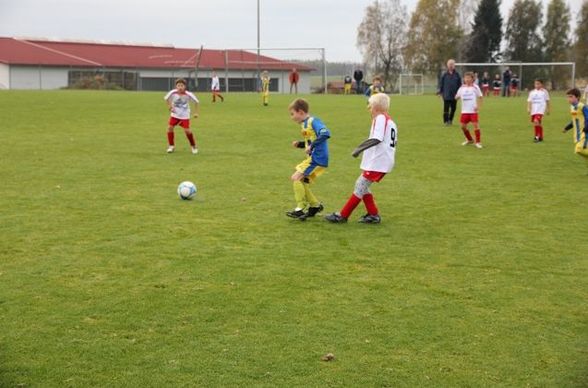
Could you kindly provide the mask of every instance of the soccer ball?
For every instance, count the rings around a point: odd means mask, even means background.
[[[183,200],[187,200],[192,199],[195,195],[197,191],[195,184],[189,181],[185,181],[180,183],[177,189],[178,196]]]

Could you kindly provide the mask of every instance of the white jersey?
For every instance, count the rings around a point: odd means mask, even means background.
[[[547,103],[550,99],[548,92],[544,88],[540,89],[535,89],[530,92],[527,101],[531,103],[531,115],[539,114],[544,115],[547,107]]]
[[[213,91],[219,91],[220,89],[220,83],[219,78],[218,76],[215,76],[213,77],[212,78],[211,90]]]
[[[477,85],[468,86],[463,84],[458,90],[456,95],[456,99],[461,98],[462,102],[461,114],[472,114],[477,113],[477,99],[482,97],[482,93],[480,89]]]
[[[380,143],[365,150],[362,157],[360,168],[365,171],[373,171],[387,173],[393,169],[395,162],[395,154],[397,139],[397,129],[396,125],[387,114],[379,114],[373,119],[369,139],[380,139]]]
[[[176,89],[169,91],[165,96],[163,100],[170,101],[173,108],[170,116],[179,119],[190,119],[190,110],[189,101],[191,100],[195,102],[195,103],[199,103],[199,101],[194,94],[188,91],[181,93]]]

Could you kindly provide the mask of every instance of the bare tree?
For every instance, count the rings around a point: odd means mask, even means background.
[[[366,8],[364,17],[358,28],[357,39],[357,45],[364,58],[365,63],[371,65],[376,73],[381,73],[385,87],[389,90],[395,83],[403,67],[403,58],[402,53],[406,43],[407,29],[407,14],[406,7],[401,4],[399,0],[388,0],[380,1],[376,0]]]

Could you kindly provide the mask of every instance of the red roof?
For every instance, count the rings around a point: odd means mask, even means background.
[[[93,43],[23,39],[6,37],[0,37],[0,63],[15,65],[33,65],[89,67],[144,68],[171,69],[183,68],[190,69],[195,67],[199,53],[199,49],[177,48],[170,46],[159,46]],[[228,69],[257,69],[257,55],[252,52],[241,50],[219,50],[203,49],[199,67],[205,69],[225,69],[225,55],[228,54]],[[300,71],[314,70],[310,67],[265,56],[259,56],[260,68],[264,70],[290,70],[295,67]]]

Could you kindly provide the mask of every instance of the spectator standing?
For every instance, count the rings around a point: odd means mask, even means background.
[[[459,74],[455,69],[455,61],[451,58],[447,63],[447,70],[440,76],[437,94],[442,97],[444,102],[443,111],[443,120],[445,125],[447,126],[451,125],[455,114],[457,102],[456,97],[457,92],[462,84],[461,78]]]
[[[364,75],[362,70],[360,69],[356,69],[353,74],[353,77],[356,82],[356,88],[357,94],[363,94],[363,89],[362,91],[361,83],[363,79]]]
[[[295,94],[298,94],[298,87],[297,87],[299,80],[299,73],[298,73],[296,68],[293,68],[289,75],[290,90],[290,94],[292,94],[292,90],[294,87],[295,91]]]

